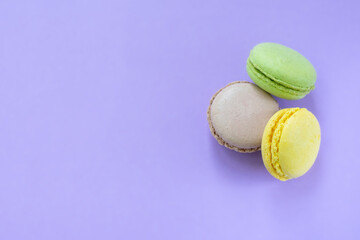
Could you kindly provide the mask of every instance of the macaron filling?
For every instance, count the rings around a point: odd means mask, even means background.
[[[288,109],[282,109],[284,110],[279,110],[272,118],[269,122],[267,127],[268,129],[264,134],[262,142],[262,153],[265,166],[270,173],[275,177],[283,181],[287,180],[287,179],[280,177],[279,178],[275,168],[273,167],[271,159],[272,159],[271,154],[271,146],[272,142],[273,134],[275,130],[277,122],[278,122],[287,110]]]
[[[278,79],[263,71],[257,66],[252,62],[250,58],[248,58],[247,63],[247,69],[259,79],[268,85],[270,85],[282,92],[286,93],[290,93],[297,96],[302,96],[306,95],[312,90],[316,87],[313,86],[309,87],[303,87],[292,85]]]
[[[271,139],[270,150],[271,151],[270,158],[271,165],[275,171],[276,173],[280,178],[289,179],[291,178],[284,173],[280,165],[279,160],[279,145],[283,129],[286,123],[296,112],[300,110],[299,108],[292,108],[287,111],[280,116],[275,125],[274,128],[275,129]]]

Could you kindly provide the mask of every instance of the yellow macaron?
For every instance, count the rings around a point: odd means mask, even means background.
[[[305,108],[290,108],[280,110],[273,115],[266,125],[263,136],[261,148],[263,161],[267,170],[276,178],[282,181],[284,181],[302,176],[311,168],[315,161],[320,147],[321,134],[319,122],[313,114]]]

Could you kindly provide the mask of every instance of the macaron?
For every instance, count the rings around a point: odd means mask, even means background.
[[[314,89],[317,75],[313,65],[302,55],[298,52],[281,44],[271,43],[262,43],[255,46],[251,51],[247,61],[246,69],[250,77],[259,87],[275,96],[286,99],[294,100],[303,98]]]
[[[211,132],[219,144],[223,145],[226,147],[239,152],[254,152],[260,150],[261,143],[263,132],[268,121],[279,109],[278,102],[269,94],[250,82],[242,81],[231,83],[221,89],[211,98],[207,113],[207,117]]]
[[[266,126],[263,135],[261,148],[263,161],[266,168],[271,175],[279,180],[284,181],[302,176],[311,168],[315,161],[319,150],[321,138],[321,134],[319,122],[311,112],[304,108],[288,108],[280,110],[270,118]]]

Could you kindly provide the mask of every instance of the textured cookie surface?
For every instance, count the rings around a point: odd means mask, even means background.
[[[319,123],[314,115],[306,109],[294,108],[284,109],[277,112],[268,122],[265,129],[262,141],[262,155],[265,166],[270,173],[276,178],[283,181],[290,179],[299,177],[303,175],[311,168],[315,161],[319,150],[321,136]]]
[[[213,134],[222,145],[241,152],[249,152],[259,150],[264,129],[266,124],[273,114],[278,111],[279,106],[275,99],[272,96],[261,89],[254,84],[247,82],[235,82],[228,85],[215,94],[212,99],[208,111],[208,120]]]
[[[310,91],[314,89],[314,85],[316,81],[316,72],[312,64],[302,55],[296,51],[280,44],[272,43],[262,43],[255,46],[251,51],[247,63],[247,70],[249,75],[254,82],[263,89],[276,96],[288,99],[300,99],[307,95]]]

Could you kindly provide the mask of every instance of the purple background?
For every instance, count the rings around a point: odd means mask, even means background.
[[[351,239],[360,238],[359,156],[354,153],[359,147],[359,106],[360,28],[359,1],[212,1],[133,1],[103,0],[95,1],[1,0],[0,8],[0,239],[12,240],[105,239]],[[263,166],[260,153],[240,154],[218,145],[210,133],[206,119],[206,112],[210,98],[218,89],[233,81],[250,80],[245,69],[247,56],[254,45],[266,41],[278,42],[293,48],[304,54],[314,64],[318,74],[316,89],[302,101],[279,100],[281,107],[306,107],[318,117],[322,130],[322,143],[318,158],[313,168],[301,178],[283,183],[273,178]]]

